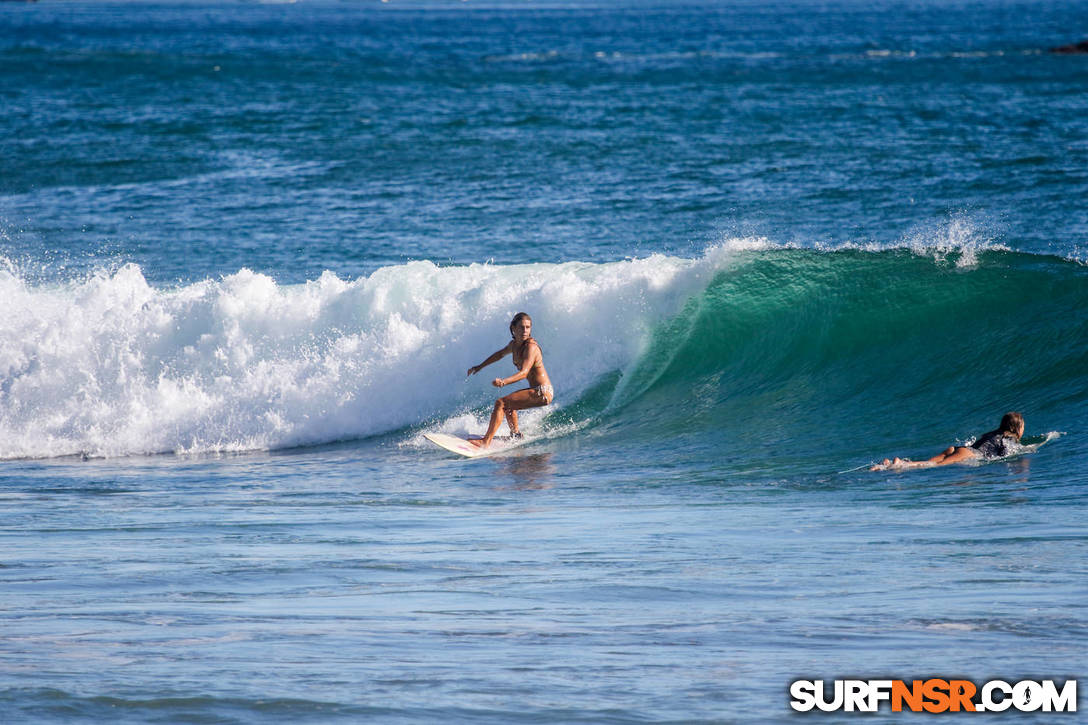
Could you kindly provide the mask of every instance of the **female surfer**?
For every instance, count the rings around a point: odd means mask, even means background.
[[[532,320],[527,313],[519,312],[510,323],[511,342],[491,355],[479,365],[469,368],[467,372],[469,376],[509,354],[513,355],[513,362],[518,372],[507,378],[497,378],[492,381],[492,385],[499,388],[527,379],[530,386],[500,398],[495,403],[487,432],[482,440],[470,440],[475,445],[485,448],[489,446],[505,415],[512,435],[519,438],[521,434],[518,426],[517,411],[522,409],[545,406],[553,401],[554,391],[543,364],[541,348],[531,335]]]
[[[1000,458],[1016,452],[1025,429],[1023,416],[1017,412],[1009,412],[1003,416],[998,429],[982,435],[970,447],[960,446],[951,446],[940,453],[924,461],[913,461],[897,457],[893,459],[884,459],[882,463],[874,465],[870,470],[880,470],[938,466],[964,462],[977,459],[989,459]]]

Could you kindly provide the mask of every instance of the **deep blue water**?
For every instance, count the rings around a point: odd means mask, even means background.
[[[0,719],[6,722],[758,722],[792,720],[787,687],[794,678],[1059,678],[1085,673],[1088,430],[1088,58],[1046,52],[1081,39],[1088,3],[1066,2],[486,3],[89,3],[0,4]],[[462,461],[426,443],[423,432],[482,433],[494,395],[489,379],[513,372],[507,360],[466,381],[464,371],[507,342],[507,322],[528,310],[557,394],[554,406],[522,415],[528,444],[486,460]],[[923,457],[992,429],[1006,410],[1022,411],[1034,452],[986,464],[895,473],[864,470],[887,455]],[[1047,723],[1051,714],[1002,717]]]

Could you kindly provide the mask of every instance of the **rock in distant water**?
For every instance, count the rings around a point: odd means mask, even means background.
[[[1057,54],[1088,54],[1088,39],[1075,44],[1067,45],[1051,48],[1049,52]]]

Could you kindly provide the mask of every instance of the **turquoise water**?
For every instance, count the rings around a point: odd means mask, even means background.
[[[1084,58],[1049,55],[1087,15],[1085,3],[639,3],[42,3],[0,6],[0,443],[0,717],[6,722],[759,722],[793,720],[787,689],[793,679],[964,677],[975,681],[1081,677],[1084,668],[1088,382],[1088,153]],[[487,460],[461,461],[425,442],[423,432],[482,433],[505,361],[467,381],[463,371],[505,343],[509,318],[528,310],[557,393],[554,406],[522,415],[528,444]],[[864,470],[885,455],[926,456],[994,428],[1005,410],[1021,410],[1038,452],[992,463],[899,473]],[[1052,714],[1004,715],[1044,723]]]

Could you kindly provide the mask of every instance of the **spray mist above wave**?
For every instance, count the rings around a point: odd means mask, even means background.
[[[651,330],[708,281],[729,256],[723,246],[695,260],[658,256],[605,264],[573,263],[440,268],[426,261],[385,268],[350,282],[328,273],[304,285],[278,285],[270,277],[247,271],[174,289],[153,289],[135,264],[75,282],[45,287],[28,285],[16,271],[0,272],[0,295],[8,308],[0,329],[0,458],[247,450],[298,446],[374,435],[450,415],[490,400],[490,388],[464,380],[464,369],[505,343],[509,319],[519,310],[530,311],[550,366],[569,400],[604,373],[624,367],[637,356]]]

